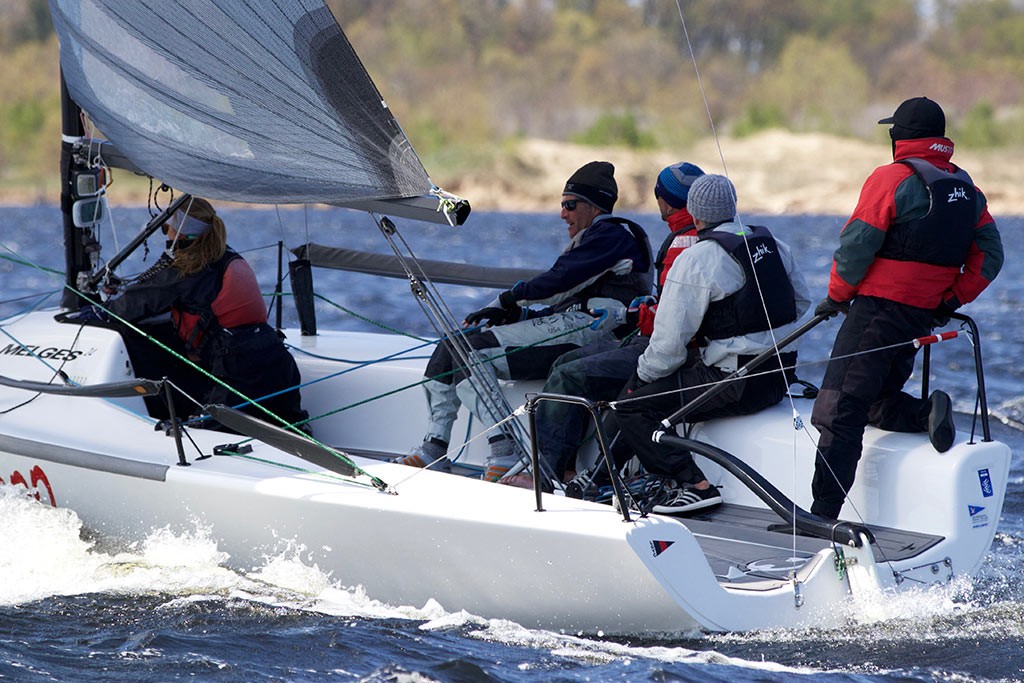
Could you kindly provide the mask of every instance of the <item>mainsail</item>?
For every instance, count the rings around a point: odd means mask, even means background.
[[[407,205],[435,189],[415,152],[328,8],[319,0],[50,0],[50,9],[61,44],[61,66],[70,95],[118,149],[140,170],[183,191],[216,199],[263,203],[325,203],[350,206],[404,198]]]

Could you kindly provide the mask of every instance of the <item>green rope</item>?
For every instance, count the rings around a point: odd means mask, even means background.
[[[314,297],[357,319],[384,330],[422,342],[432,342],[433,340],[420,337],[407,332],[401,331],[374,320],[361,315],[336,303],[325,297],[319,294],[314,293]]]
[[[220,455],[244,459],[266,465],[285,469],[303,474],[307,474],[345,483],[351,483],[368,488],[374,487],[378,488],[380,487],[342,476],[332,472],[315,471],[294,465],[290,465],[271,460],[233,451],[225,450]]]
[[[460,371],[461,367],[430,377],[425,377],[420,381],[391,390],[313,417],[309,418],[309,421],[325,418],[387,397],[415,387],[421,386],[429,381],[442,379]],[[514,350],[471,363],[470,368],[492,363],[497,360],[536,346],[542,345],[552,340],[578,332],[590,326],[583,325],[521,347],[514,347]]]
[[[114,314],[99,302],[65,282],[63,287],[79,296],[143,338],[213,381],[242,398],[288,429],[307,439],[351,467],[358,473],[370,478],[379,489],[385,483],[361,469],[341,453],[325,445],[303,432],[294,425],[281,418],[271,411],[235,389],[222,380],[145,332],[133,324]],[[8,259],[43,272],[63,277],[65,273],[44,267],[22,258],[4,244],[4,246],[15,258]]]
[[[99,303],[64,282],[64,287],[100,309],[126,327],[216,383],[241,397],[248,403],[255,406],[278,423],[300,435],[349,465],[358,473],[368,477],[379,488],[383,483],[357,466],[340,452],[327,446],[299,429],[299,426],[355,408],[422,385],[429,381],[441,379],[462,370],[458,368],[432,377],[425,377],[421,380],[306,419],[295,423],[289,423],[252,399],[239,392],[222,380],[134,325],[114,314]],[[357,313],[315,292],[314,297],[351,316],[385,331],[426,343],[438,343],[439,340],[428,339],[399,330]],[[530,348],[543,345],[553,340],[579,332],[590,325],[582,325],[504,353],[473,362],[470,368],[493,363],[497,360]],[[25,259],[5,257],[16,263],[62,276],[62,272],[52,269],[46,269]],[[274,463],[281,467],[302,472],[306,470],[281,463]],[[237,455],[266,463],[273,462],[249,456]],[[255,440],[251,437],[240,442],[239,445]]]
[[[13,255],[11,256],[0,254],[0,259],[19,265],[32,267],[38,270],[48,273],[58,275],[62,277],[64,276],[64,272],[59,270],[42,266],[23,259],[14,252],[6,244],[2,246]]]

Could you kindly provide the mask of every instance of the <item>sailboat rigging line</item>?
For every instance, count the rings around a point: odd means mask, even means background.
[[[711,130],[725,175],[728,177],[729,175],[724,155],[711,111],[699,68],[687,28],[683,11],[680,0],[676,0],[677,10],[687,47],[691,60]]]
[[[240,392],[189,359],[170,348],[159,340],[151,336],[135,325],[110,312],[99,302],[65,282],[62,287],[76,294],[89,303],[98,307],[126,327],[208,378],[238,395],[300,438],[304,438],[340,459],[347,465],[352,467],[357,474],[366,476],[373,480],[377,479],[354,464],[347,456],[326,446],[304,433],[295,425],[290,424],[265,407]],[[0,331],[10,336],[4,328],[0,325]],[[40,359],[48,367],[52,370],[59,371]],[[85,325],[80,325],[78,335],[84,329]],[[36,264],[26,261],[30,265],[39,268]],[[170,206],[166,212],[174,213]],[[190,196],[183,195],[182,200]]]
[[[326,303],[351,316],[384,330],[422,342],[432,344],[436,344],[437,340],[431,340],[402,331],[361,315],[347,308],[320,294],[314,292],[313,296],[318,299]]]
[[[780,370],[796,370],[826,363],[832,360],[844,359],[883,351],[907,345],[914,345],[919,342],[918,338],[905,341],[819,360],[806,361],[784,366]],[[774,368],[757,372],[750,371],[741,373],[744,368],[750,369],[754,365],[760,365],[756,358],[743,367],[738,369],[728,376],[718,381],[686,387],[686,389],[705,389],[706,393],[718,386],[745,379],[763,376],[780,371]],[[683,392],[683,389],[671,389],[655,394],[649,394],[641,397],[617,399],[606,404],[613,409],[620,405]],[[662,422],[665,427],[670,427],[678,423],[677,416],[690,412],[699,405],[688,404]],[[703,403],[703,393],[690,403],[695,403],[699,398]],[[784,338],[782,346],[787,344]],[[717,390],[713,393],[717,394],[721,390]],[[664,424],[670,421],[674,424]],[[763,360],[767,360],[767,355]]]
[[[304,474],[333,480],[338,482],[370,488],[378,488],[376,485],[356,479],[342,476],[328,470],[311,470],[306,468],[252,455],[247,453],[237,452],[225,447],[215,454],[219,457],[230,457],[243,459]],[[238,442],[230,446],[240,446],[245,442]]]
[[[422,385],[427,381],[439,379],[450,375],[458,371],[454,369],[431,377],[425,377],[419,381],[396,388],[391,390],[311,417],[304,421],[308,423],[355,408]],[[358,364],[354,367],[299,385],[301,387],[341,375],[367,365],[400,356],[403,352],[399,352],[391,356],[374,361]],[[487,359],[473,361],[470,367],[489,363],[498,358],[516,353],[519,349],[512,351]],[[510,407],[509,415],[498,418],[499,422],[507,421],[511,416],[521,414],[518,409],[513,412]],[[570,330],[551,337],[554,338],[572,333],[579,330]],[[459,448],[471,443],[473,439],[468,439]],[[519,347],[523,349],[528,348],[533,345]],[[352,361],[341,361],[345,362],[356,362]]]
[[[49,292],[35,293],[5,300],[0,300],[0,305],[9,305],[15,303],[32,299],[40,299],[37,303],[23,310],[22,312],[14,315],[21,315],[38,309],[51,297],[58,293],[58,290],[52,290]]]
[[[319,379],[298,385],[299,388],[327,379],[339,376],[360,368],[396,359],[423,360],[428,359],[429,355],[406,355],[426,347],[436,345],[437,341],[426,341],[422,344],[378,358],[367,360],[357,360],[318,354],[294,345],[285,343],[286,347],[295,353],[322,360],[352,365],[354,367],[331,374]]]
[[[30,357],[34,358],[43,364],[47,369],[51,370],[54,374],[50,381],[59,377],[63,380],[65,384],[74,384],[63,370],[67,360],[62,361],[59,367],[55,368],[48,363],[45,359],[37,355],[34,350],[25,345],[19,340],[9,333],[5,327],[0,324],[0,331],[10,339],[29,352]],[[35,395],[23,402],[0,411],[0,414],[8,414],[19,408],[24,406],[38,398],[43,392],[36,392]],[[77,343],[82,331],[80,328],[76,333],[72,343],[72,348]]]
[[[393,488],[397,491],[401,485],[417,477],[424,471],[430,469],[444,461],[446,457],[440,457],[421,468],[415,468],[412,473],[394,483]],[[450,447],[451,452],[458,450],[460,455],[475,442],[482,438],[486,437],[489,432],[498,427],[497,424],[468,438],[461,444],[455,447]],[[516,417],[516,412],[504,419],[510,420]],[[459,458],[447,457],[449,461],[455,462]]]
[[[173,202],[157,216],[151,219],[137,235],[120,251],[111,258],[104,266],[88,278],[86,289],[94,289],[100,281],[107,277],[144,242],[157,230],[187,201],[191,200],[192,195],[184,194]]]
[[[65,282],[63,288],[76,294],[84,300],[102,310],[109,316],[150,342],[217,383],[252,403],[259,409],[279,422],[289,427],[288,423],[268,409],[252,400],[223,381],[199,366],[189,359],[170,348],[138,327],[114,314],[103,306],[103,302],[93,299],[94,294],[80,291]],[[190,199],[191,195],[186,194],[161,214],[161,220],[155,224],[160,226],[172,212],[186,199]],[[44,272],[42,268],[30,261],[24,261],[29,265]],[[40,358],[39,360],[52,370],[50,365]],[[0,331],[10,336],[4,328],[0,327]],[[84,327],[83,324],[79,329],[78,335]],[[16,343],[21,343],[11,337]],[[154,224],[151,220],[149,225]]]
[[[475,360],[478,354],[464,337],[465,333],[419,262],[412,250],[389,218],[370,212],[402,267],[407,273],[414,296],[439,338],[446,338],[456,360],[466,368],[481,365]],[[503,421],[505,417],[513,412],[507,401],[496,376],[488,367],[485,371],[467,373],[467,379],[494,423],[500,424],[502,433],[513,440],[517,457],[524,463],[528,462],[527,435],[520,421]]]
[[[700,70],[689,34],[680,0],[676,0],[677,10],[686,43],[711,131],[725,176],[729,176],[728,168],[702,79]],[[784,372],[784,362],[781,355],[781,348],[785,345],[776,339],[774,328],[769,327],[768,332],[772,340],[774,353],[779,370]],[[766,319],[770,320],[762,286],[760,282],[756,268],[752,268],[757,291]],[[741,216],[737,210],[736,222],[740,224],[745,247],[749,258],[754,259],[749,253],[749,243],[747,237],[747,232]],[[795,417],[794,424],[801,423],[794,397],[787,393],[792,413]],[[685,415],[686,406],[663,423],[667,427],[681,414]],[[709,393],[716,391],[712,389],[705,393],[703,400],[710,398]],[[794,463],[796,453],[794,440]],[[701,401],[703,397],[698,397],[695,401]]]

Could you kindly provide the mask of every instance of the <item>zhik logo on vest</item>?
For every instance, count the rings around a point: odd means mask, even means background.
[[[763,244],[758,244],[751,256],[752,260],[755,264],[759,262],[766,256],[772,254],[771,250],[767,246]]]
[[[958,186],[951,191],[948,196],[947,203],[952,203],[961,200],[968,200],[969,198],[967,194],[966,188],[962,186]]]

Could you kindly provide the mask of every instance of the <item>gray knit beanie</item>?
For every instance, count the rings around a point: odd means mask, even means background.
[[[727,177],[715,174],[706,174],[696,179],[690,187],[687,200],[687,209],[692,216],[709,224],[719,224],[730,220],[736,216],[736,195],[734,186]]]

